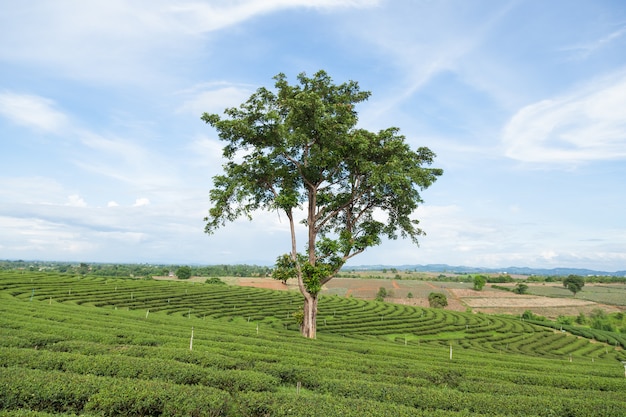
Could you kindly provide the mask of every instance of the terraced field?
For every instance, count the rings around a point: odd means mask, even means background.
[[[300,295],[296,292],[184,282],[82,277],[52,274],[0,272],[0,416],[84,415],[89,416],[335,416],[507,416],[626,416],[626,380],[621,362],[626,360],[620,336],[604,343],[511,318],[366,301],[338,296],[322,296],[319,307],[317,341],[301,338],[292,315],[300,306]]]

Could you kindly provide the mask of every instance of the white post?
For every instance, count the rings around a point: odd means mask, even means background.
[[[259,333],[259,325],[257,322],[256,331],[257,336]]]
[[[194,328],[192,327],[190,342],[190,351],[194,350],[193,349],[193,342],[194,332]]]
[[[149,313],[149,308],[146,313],[145,319],[146,318],[147,320]]]
[[[625,372],[625,378],[626,376],[626,361],[622,361],[623,366],[624,364]]]
[[[453,353],[452,344],[450,344],[450,353],[449,357],[450,355],[450,359],[451,361],[453,357]]]

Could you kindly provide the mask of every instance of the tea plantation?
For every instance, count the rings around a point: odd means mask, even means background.
[[[226,285],[97,277],[16,271],[0,272],[0,416],[360,416],[626,416],[626,382],[622,341],[616,333],[603,340],[591,333],[580,336],[513,318],[421,308],[332,296],[320,298],[317,340],[301,338],[292,314],[300,308],[300,294]]]

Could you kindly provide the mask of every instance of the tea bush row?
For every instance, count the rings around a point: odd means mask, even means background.
[[[92,413],[104,416],[158,416],[162,415],[175,416],[229,416],[232,409],[232,397],[226,392],[208,387],[180,385],[159,381],[147,381],[119,378],[100,377],[91,375],[83,375],[57,371],[44,371],[14,367],[4,368],[0,367],[0,403],[4,409],[24,409],[54,413]]]
[[[390,342],[363,329],[346,335],[320,332],[317,340],[302,339],[296,332],[265,326],[257,334],[255,322],[157,313],[96,308],[75,299],[67,303],[50,302],[44,297],[31,301],[27,291],[17,292],[15,284],[11,289],[17,298],[0,291],[0,347],[0,383],[11,382],[6,394],[10,409],[23,408],[43,412],[114,415],[124,408],[137,415],[168,415],[173,404],[193,415],[194,403],[185,409],[182,393],[206,392],[223,400],[196,413],[220,412],[224,415],[506,415],[620,415],[616,410],[623,405],[626,378],[613,350],[595,361],[577,356],[572,363],[564,357],[562,339],[575,339],[531,325],[534,333],[515,333],[515,322],[497,324],[504,318],[482,315],[466,315],[476,325],[491,329],[482,333],[466,333],[470,326],[457,317],[448,317],[446,311],[422,309],[424,313],[460,334],[433,335],[430,341],[414,333],[405,341]],[[356,316],[363,305],[352,300],[328,298],[339,306],[354,306],[345,313]],[[371,311],[405,311],[423,320],[422,311],[372,304]],[[61,376],[85,386],[73,395],[60,386]],[[191,326],[195,329],[194,350],[188,349]],[[540,354],[539,345],[550,343],[549,354]],[[41,391],[32,402],[29,396],[34,386]],[[40,386],[18,382],[38,379]],[[450,345],[454,350],[454,359],[447,358]],[[383,329],[384,325],[372,326],[374,333]],[[237,294],[236,288],[222,295]],[[169,286],[156,285],[165,292]],[[111,386],[115,380],[120,389]]]
[[[290,314],[298,308],[297,295],[250,288],[238,288],[218,286],[188,285],[190,283],[141,281],[95,278],[77,278],[58,275],[46,276],[41,274],[29,282],[4,284],[12,293],[22,297],[29,296],[28,287],[37,287],[35,295],[41,302],[51,298],[53,294],[64,294],[61,300],[101,306],[113,306],[121,308],[144,309],[148,312],[164,311],[172,315],[220,318],[231,320],[235,318],[256,322],[264,321],[274,327],[296,330],[297,326]],[[365,303],[339,297],[322,297],[318,323],[319,331],[347,335],[366,334],[376,336],[403,334],[426,336],[464,331],[466,337],[473,340],[463,346],[479,347],[482,343],[483,350],[496,351],[511,344],[505,339],[515,332],[536,332],[531,324],[512,319],[426,309],[383,303]],[[543,340],[516,345],[522,353],[532,353],[532,349],[542,349],[538,354],[550,353]],[[597,331],[594,335],[596,340],[619,344],[615,338]],[[499,343],[493,340],[493,331],[507,336]],[[563,346],[554,345],[554,354],[563,354]],[[72,293],[64,287],[70,285],[81,289]],[[584,355],[589,350],[581,349],[580,353]],[[147,338],[144,343],[149,344],[154,342]],[[578,351],[574,350],[566,353],[575,355]]]

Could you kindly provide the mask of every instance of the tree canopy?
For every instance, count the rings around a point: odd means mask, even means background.
[[[479,291],[481,291],[484,287],[487,281],[486,277],[482,275],[476,275],[475,277],[474,275],[473,285],[473,289]]]
[[[570,290],[575,296],[577,292],[581,291],[585,284],[584,278],[580,276],[574,275],[568,275],[563,281],[563,286]]]
[[[175,274],[177,278],[183,280],[190,279],[192,275],[192,271],[190,267],[188,266],[181,266],[176,270]]]
[[[207,217],[205,231],[209,233],[241,216],[250,217],[258,209],[283,212],[289,221],[291,236],[291,251],[286,255],[279,256],[273,276],[279,279],[297,278],[299,287],[305,299],[302,333],[308,337],[315,337],[315,322],[318,293],[347,260],[382,242],[382,238],[410,238],[415,244],[423,233],[412,213],[422,201],[420,192],[430,186],[442,173],[442,169],[430,168],[436,154],[424,146],[413,151],[395,126],[374,133],[357,127],[358,118],[355,105],[366,100],[371,93],[361,90],[357,82],[351,81],[336,85],[325,71],[320,71],[310,77],[303,73],[297,77],[298,84],[290,86],[284,73],[275,77],[275,91],[261,87],[240,107],[226,109],[223,116],[204,113],[202,119],[217,130],[220,139],[227,143],[223,149],[224,173],[214,177],[210,197],[212,204]],[[296,222],[302,222],[308,229],[303,252],[298,252]],[[303,212],[302,218],[295,218]]]
[[[446,295],[440,292],[433,292],[428,295],[429,306],[433,308],[442,308],[447,307],[448,303]]]
[[[515,287],[514,287],[512,291],[517,294],[526,294],[526,293],[528,290],[528,285],[524,283],[517,283]]]

